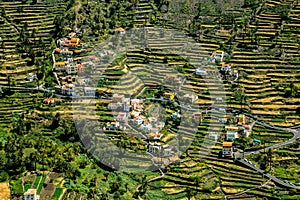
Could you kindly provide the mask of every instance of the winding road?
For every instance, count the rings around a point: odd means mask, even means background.
[[[244,155],[257,154],[261,152],[265,151],[269,149],[277,149],[299,141],[300,135],[300,130],[298,129],[293,129],[289,127],[288,128],[280,127],[269,124],[266,123],[262,121],[258,121],[256,118],[249,114],[244,114],[249,118],[250,118],[255,121],[255,123],[259,124],[263,126],[277,130],[282,130],[288,132],[293,133],[293,137],[290,139],[286,141],[279,143],[273,145],[268,147],[252,151],[244,152],[243,153],[239,151],[234,153],[235,162],[243,165],[254,170],[263,175],[263,177],[267,177],[279,185],[284,186],[282,187],[293,188],[299,190],[300,190],[300,186],[297,186],[285,180],[283,180],[261,170],[251,163],[247,162],[248,161],[244,159]]]

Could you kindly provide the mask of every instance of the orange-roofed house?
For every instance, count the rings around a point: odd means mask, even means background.
[[[222,153],[222,157],[231,157],[232,159],[233,155],[233,143],[231,142],[223,142]]]
[[[45,104],[50,104],[55,102],[56,101],[52,98],[47,98],[42,102]]]
[[[78,38],[72,38],[67,40],[64,42],[65,47],[66,46],[77,47],[79,45],[80,41],[80,39]]]
[[[222,63],[222,66],[221,71],[222,71],[226,72],[231,71],[231,67],[230,64],[228,64]]]
[[[108,105],[108,109],[111,110],[116,110],[121,106],[119,104],[115,103],[109,103]]]
[[[78,70],[78,73],[84,73],[84,66],[82,64],[78,64],[77,66]]]
[[[125,34],[126,33],[124,29],[120,27],[121,28],[116,28],[115,31],[120,34]]]
[[[55,53],[60,53],[61,51],[61,49],[59,48],[55,48]]]
[[[194,117],[193,115],[194,120],[199,121],[201,122],[202,120],[202,113],[201,112],[198,112],[194,113]]]

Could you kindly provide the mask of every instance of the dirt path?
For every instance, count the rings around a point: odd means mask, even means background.
[[[78,13],[82,5],[81,2],[81,0],[75,0],[75,5],[74,9],[75,13],[75,28],[77,28],[78,20]]]

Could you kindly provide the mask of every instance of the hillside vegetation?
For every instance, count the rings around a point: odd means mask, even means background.
[[[114,33],[115,29],[121,27],[127,30],[144,27],[163,27],[167,29],[181,31],[194,39],[200,50],[192,52],[188,59],[164,51],[164,37],[150,41],[149,49],[127,52],[121,60],[107,67],[102,75],[105,81],[98,83],[98,95],[110,95],[113,89],[131,94],[142,93],[144,86],[137,76],[123,76],[129,69],[142,77],[150,72],[149,63],[159,63],[155,66],[160,73],[165,71],[164,65],[173,67],[189,78],[187,82],[192,88],[199,97],[197,103],[202,108],[211,107],[214,99],[221,95],[225,95],[225,102],[217,103],[217,108],[238,109],[268,123],[283,127],[299,126],[300,118],[300,52],[299,40],[300,2],[295,0],[195,1],[180,0],[176,1],[160,0],[114,0],[98,1],[94,0],[44,1],[12,1],[0,0],[0,84],[1,88],[0,109],[0,182],[10,182],[10,192],[14,199],[20,199],[24,192],[23,186],[27,189],[33,187],[38,189],[38,193],[45,199],[121,199],[219,199],[300,199],[299,190],[282,188],[253,169],[238,165],[231,159],[220,158],[219,153],[222,148],[221,144],[217,143],[208,147],[202,144],[208,131],[222,132],[224,127],[217,120],[224,115],[204,115],[193,141],[179,162],[166,167],[163,172],[123,173],[113,170],[101,163],[82,143],[76,131],[73,119],[73,114],[83,104],[81,100],[76,101],[50,92],[34,91],[30,89],[42,84],[51,91],[57,83],[52,72],[53,63],[51,54],[56,46],[56,40],[77,29],[83,33],[78,37],[90,47],[96,47]],[[258,154],[249,158],[259,166],[264,168],[277,177],[299,184],[299,145],[295,144],[279,149],[274,149],[267,154]],[[221,76],[223,84],[207,83],[205,79],[192,76],[198,58],[209,58],[215,50],[222,50],[230,54],[226,62],[239,71],[239,78],[235,83],[226,76]],[[253,128],[251,138],[258,137],[265,141],[265,145],[270,145],[290,139],[292,135],[283,131],[268,129],[256,124]],[[108,131],[108,135],[115,138],[114,142],[125,149],[143,150],[144,146],[140,139],[130,137],[117,131]],[[96,106],[97,113],[104,117],[102,125],[113,120],[112,114],[107,108],[108,100],[97,98],[92,101]],[[213,73],[221,68],[221,62],[215,64],[208,64],[205,68],[210,74],[206,79],[213,79]],[[37,80],[30,82],[26,78],[30,72],[37,72]],[[49,97],[61,99],[49,105],[42,102]],[[143,83],[148,87],[157,90],[161,89],[150,81]],[[129,84],[116,85],[120,79]],[[96,137],[95,131],[91,129],[90,136]],[[180,40],[181,35],[174,35],[175,40]],[[43,174],[31,174],[30,171],[37,171]],[[177,44],[171,42],[170,46],[175,48]],[[165,79],[158,74],[155,79]],[[170,133],[176,132],[176,128],[172,127]],[[250,145],[250,141],[245,141],[245,146]],[[153,30],[150,35],[159,34]],[[224,91],[220,91],[220,86],[224,86]],[[13,86],[25,87],[22,90]],[[208,85],[213,90],[207,91]],[[78,60],[85,60],[82,56]],[[211,150],[208,155],[207,148]]]

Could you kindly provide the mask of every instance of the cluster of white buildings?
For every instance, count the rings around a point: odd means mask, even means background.
[[[244,137],[249,137],[249,136],[251,133],[252,125],[248,123],[247,124],[247,119],[245,115],[243,114],[241,114],[234,117],[234,125],[225,126],[226,136],[226,141],[232,141],[235,139],[239,138],[239,132],[241,135],[242,133]],[[219,122],[223,123],[227,123],[229,119],[225,118],[219,118]]]
[[[158,120],[159,116],[146,116],[145,111],[145,107],[144,100],[140,99],[133,98],[133,99],[127,97],[123,94],[114,94],[112,97],[112,101],[108,105],[107,109],[114,111],[116,114],[116,121],[108,124],[106,129],[113,130],[121,129],[123,123],[128,124],[132,126],[136,130],[147,136],[147,151],[155,156],[158,155],[170,158],[170,156],[175,155],[173,150],[167,145],[162,145],[161,142],[163,135],[160,131],[165,126],[165,122]],[[172,114],[172,119],[179,118],[181,113],[177,112]],[[171,162],[170,161],[165,162]]]

